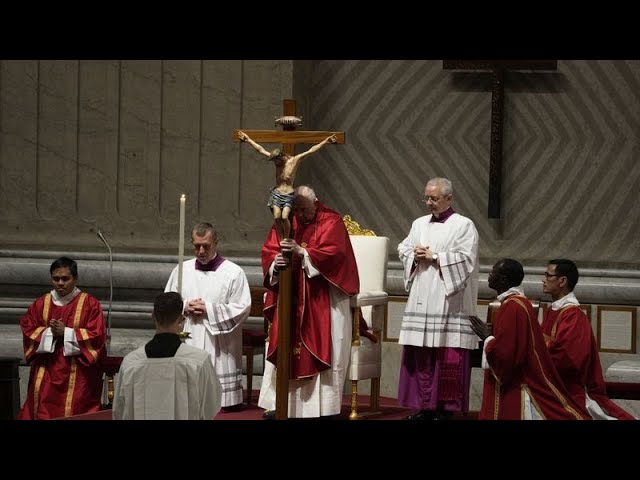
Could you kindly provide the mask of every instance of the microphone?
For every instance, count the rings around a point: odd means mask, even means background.
[[[109,281],[110,293],[108,310],[107,315],[107,332],[106,343],[107,355],[110,355],[111,333],[111,317],[113,294],[113,263],[112,252],[110,247],[107,241],[99,228],[98,228],[97,235],[107,248],[109,253],[110,270],[109,273]]]

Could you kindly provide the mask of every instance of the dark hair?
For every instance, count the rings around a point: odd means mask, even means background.
[[[52,263],[50,267],[50,274],[53,274],[54,271],[60,268],[68,268],[73,278],[77,278],[78,274],[77,263],[72,259],[64,256],[59,258]]]
[[[177,320],[182,313],[183,309],[183,301],[181,295],[176,292],[165,292],[155,297],[153,314],[158,324],[165,326],[169,326]]]
[[[499,270],[500,274],[504,275],[506,281],[509,288],[517,286],[521,284],[524,277],[524,272],[522,264],[514,259],[507,258],[500,261]]]
[[[579,278],[579,274],[577,266],[572,260],[566,259],[553,259],[548,262],[548,264],[552,264],[556,266],[556,274],[567,277],[568,286],[570,291],[573,291],[577,283]]]

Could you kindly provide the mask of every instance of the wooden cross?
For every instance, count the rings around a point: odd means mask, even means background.
[[[277,310],[278,316],[278,349],[276,371],[276,420],[288,419],[288,400],[291,354],[291,348],[290,344],[292,332],[291,312],[292,308],[292,278],[291,267],[280,271],[279,280],[279,290]],[[295,144],[316,144],[321,142],[331,135],[335,135],[338,140],[334,143],[345,144],[345,132],[317,131],[295,131],[296,123],[284,123],[282,131],[274,130],[241,130],[258,143],[281,143],[284,154],[295,155]],[[296,101],[291,99],[284,99],[283,104],[283,117],[296,117]],[[234,141],[239,142],[239,132],[235,129],[234,136]]]
[[[442,69],[449,70],[487,70],[492,72],[492,100],[490,146],[489,194],[488,209],[488,218],[500,218],[502,165],[503,132],[504,88],[504,81],[505,73],[510,70],[544,70],[551,71],[557,69],[557,60],[444,60]]]
[[[344,132],[321,131],[301,131],[295,130],[295,125],[283,125],[283,130],[241,130],[258,143],[281,143],[283,147],[283,151],[289,155],[294,155],[295,144],[316,144],[321,142],[331,135],[335,134],[337,139],[336,144],[345,144],[345,136]],[[283,101],[283,116],[288,117],[295,117],[296,113],[296,101],[288,98]],[[234,141],[239,142],[238,128],[234,132]]]

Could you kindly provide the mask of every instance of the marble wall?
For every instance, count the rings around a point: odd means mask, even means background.
[[[425,212],[418,199],[427,178],[440,175],[453,179],[456,209],[473,219],[480,234],[480,255],[486,265],[508,255],[530,266],[543,266],[548,258],[573,257],[581,268],[636,270],[640,262],[640,216],[631,214],[639,202],[640,61],[559,61],[557,72],[510,72],[505,81],[504,158],[501,220],[487,219],[489,143],[491,98],[488,73],[445,71],[438,60],[295,60],[5,60],[0,65],[0,244],[6,247],[92,251],[103,249],[94,232],[101,228],[116,252],[172,253],[177,250],[179,195],[187,194],[187,226],[201,220],[213,221],[221,230],[221,249],[236,256],[256,256],[271,221],[265,205],[275,169],[249,146],[232,141],[233,129],[272,129],[274,118],[282,113],[282,99],[295,98],[304,129],[345,131],[346,144],[327,147],[302,162],[296,183],[313,183],[321,199],[389,239],[391,257],[415,218]]]
[[[273,182],[273,171],[255,152],[242,149],[231,140],[234,128],[273,128],[273,118],[282,111],[282,100],[293,96],[292,61],[210,61],[188,60],[166,61],[93,61],[13,60],[0,62],[0,204],[0,244],[32,248],[101,250],[95,234],[101,228],[115,251],[169,252],[177,250],[179,197],[184,192],[187,196],[187,226],[204,219],[216,223],[227,246],[237,251],[255,253],[271,222],[265,205],[268,190]]]

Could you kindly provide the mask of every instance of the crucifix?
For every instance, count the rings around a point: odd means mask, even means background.
[[[247,141],[259,152],[274,160],[276,167],[276,186],[272,191],[270,202],[279,239],[288,238],[290,230],[287,226],[290,207],[285,206],[292,198],[286,199],[287,194],[293,195],[293,184],[298,164],[301,159],[321,148],[327,143],[345,144],[345,132],[313,131],[299,131],[295,128],[301,125],[301,119],[296,116],[296,100],[286,99],[283,102],[283,115],[275,121],[276,125],[281,125],[284,130],[234,130],[234,141]],[[276,371],[276,409],[275,418],[280,420],[288,418],[288,400],[291,352],[292,324],[291,320],[292,302],[292,276],[291,267],[280,271],[278,283],[279,289],[277,312],[278,325],[277,340],[278,349]],[[257,143],[281,143],[284,156],[280,150],[269,152]],[[311,148],[305,152],[295,155],[295,144],[314,144]]]
[[[503,127],[504,93],[504,80],[506,71],[523,70],[541,70],[552,71],[557,69],[557,60],[443,60],[443,70],[483,70],[492,72],[492,98],[490,146],[488,218],[500,219],[502,165]]]

